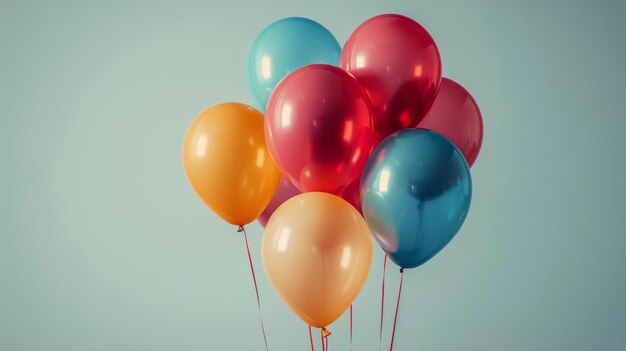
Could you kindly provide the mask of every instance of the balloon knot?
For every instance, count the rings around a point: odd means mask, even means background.
[[[404,268],[400,268],[400,273],[403,273],[404,272]]]
[[[237,231],[238,232],[243,232],[244,230],[243,226],[238,226]]]
[[[328,331],[325,327],[322,327],[321,329],[322,333],[322,337],[325,338],[326,338],[332,334],[332,333]]]

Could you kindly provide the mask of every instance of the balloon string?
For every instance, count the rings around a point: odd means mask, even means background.
[[[385,253],[384,260],[383,268],[382,287],[381,301],[380,320],[379,341],[379,351],[381,350],[382,342],[383,319],[384,313],[385,290],[385,277],[387,261],[387,256]]]
[[[312,327],[309,325],[308,327],[310,340],[311,350],[314,351],[315,351],[312,332]]]
[[[349,329],[350,347],[350,351],[354,350],[353,349],[353,306],[351,303],[350,308],[350,320]]]
[[[397,302],[396,307],[394,318],[390,347],[390,351],[394,350],[393,349],[395,334],[398,311],[400,303],[400,298],[401,296],[403,279],[404,269],[402,268],[401,267],[400,272],[401,273],[400,280]]]
[[[258,309],[259,316],[263,337],[266,351],[268,351],[268,346],[264,324],[261,310],[261,306],[258,287],[252,259],[251,255],[247,235],[244,226],[239,226],[236,232],[243,232],[245,241],[248,258],[255,289]]]
[[[325,338],[323,334],[323,330],[321,330],[321,343],[322,351],[326,351],[324,339]]]

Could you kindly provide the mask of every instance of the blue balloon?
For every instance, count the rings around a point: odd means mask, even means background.
[[[471,200],[471,177],[468,165],[463,155],[455,145],[442,135],[432,131],[421,129],[405,129],[390,135],[379,144],[370,156],[362,174],[361,185],[362,207],[365,218],[373,235],[390,258],[402,268],[415,268],[425,263],[447,245],[461,227],[468,212]]]
[[[310,19],[298,17],[290,17],[274,22],[263,30],[256,39],[249,54],[248,67],[249,86],[259,108],[264,111],[268,100],[274,88],[283,77],[300,67],[316,63],[323,63],[338,66],[341,47],[330,31],[320,24]]]

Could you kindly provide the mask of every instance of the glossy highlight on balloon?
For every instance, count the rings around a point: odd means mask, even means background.
[[[277,21],[268,26],[258,35],[249,53],[248,68],[249,87],[260,109],[265,110],[267,102],[273,90],[280,80],[288,74],[296,69],[309,64],[320,63],[338,65],[341,47],[330,31],[320,24],[310,19],[299,17],[289,17]]]
[[[375,133],[377,138],[382,139],[395,131],[416,126],[432,104],[440,83],[442,71],[440,54],[434,40],[424,27],[410,18],[395,14],[384,14],[369,19],[356,28],[345,44],[340,57],[340,66],[355,76],[367,91],[373,107]]]
[[[191,124],[185,136],[182,149],[183,164],[187,177],[193,188],[206,205],[227,222],[236,225],[245,225],[256,219],[266,207],[274,194],[281,175],[279,170],[271,158],[266,145],[263,129],[263,115],[252,107],[238,103],[222,103],[214,106],[202,112]]]
[[[302,193],[297,187],[290,182],[285,176],[280,178],[280,181],[276,191],[270,202],[265,209],[257,219],[260,224],[264,227],[266,226],[267,222],[276,209],[281,205],[287,200],[293,197]]]
[[[321,191],[337,194],[351,182],[358,177],[372,149],[373,143],[372,120],[370,103],[366,93],[355,78],[338,67],[320,64],[316,64],[300,68],[285,77],[275,89],[269,100],[265,116],[265,134],[270,153],[283,174],[302,191]]]
[[[422,265],[439,252],[458,232],[468,212],[471,200],[472,188],[470,171],[463,155],[447,138],[435,132],[422,129],[407,129],[395,133],[383,140],[372,153],[363,172],[361,187],[363,212],[372,234],[389,257],[402,268],[412,268]]]
[[[426,116],[420,121],[418,127],[435,131],[449,138],[461,151],[465,157],[470,167],[473,165],[480,151],[482,145],[483,135],[483,121],[481,113],[477,103],[470,93],[459,84],[452,80],[444,77],[434,102]]]
[[[298,195],[288,200],[275,211],[266,225],[262,242],[262,255],[264,268],[273,287],[286,304],[306,323],[312,326],[322,328],[332,323],[343,314],[356,298],[367,278],[371,267],[373,244],[367,225],[361,215],[348,203],[335,195],[319,192],[310,192]]]

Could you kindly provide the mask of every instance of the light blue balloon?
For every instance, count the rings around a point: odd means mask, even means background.
[[[274,88],[284,76],[302,66],[317,63],[323,63],[333,65],[338,65],[341,47],[330,31],[320,24],[310,19],[298,17],[290,17],[274,22],[263,30],[256,39],[249,54],[248,67],[249,86],[258,107],[264,112],[268,100]]]
[[[452,142],[437,132],[421,129],[405,129],[390,135],[379,144],[369,158],[363,171],[361,182],[362,207],[364,216],[373,235],[390,258],[402,268],[414,268],[425,263],[447,245],[460,229],[469,210],[472,189],[470,170],[465,158]]]

